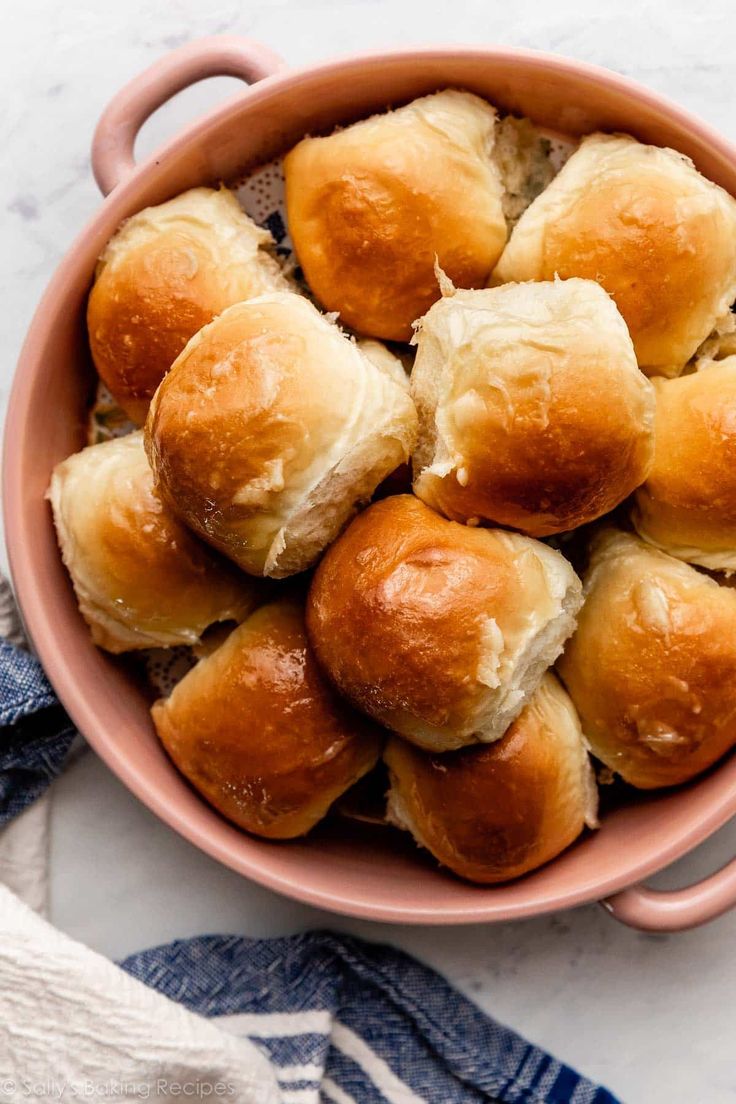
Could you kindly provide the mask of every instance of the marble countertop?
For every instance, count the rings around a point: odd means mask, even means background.
[[[736,913],[691,933],[654,937],[627,930],[594,906],[523,923],[444,929],[398,927],[345,920],[287,901],[217,865],[156,820],[90,752],[81,757],[53,789],[51,823],[51,920],[64,930],[113,958],[178,936],[223,931],[266,937],[324,925],[400,945],[443,972],[483,1008],[609,1087],[628,1104],[733,1104],[736,1100]],[[118,87],[168,49],[199,35],[228,32],[249,35],[273,47],[293,65],[359,49],[445,42],[502,43],[547,49],[611,67],[669,94],[736,140],[732,90],[736,71],[736,25],[729,0],[694,5],[684,0],[610,0],[606,5],[578,0],[519,0],[504,6],[480,0],[435,4],[425,0],[250,0],[249,4],[176,0],[158,6],[139,0],[111,6],[86,0],[26,0],[5,28],[0,197],[3,211],[2,283],[0,401],[4,410],[17,352],[36,303],[63,251],[100,202],[89,168],[89,142],[100,110]],[[145,126],[138,152],[147,152],[183,123],[234,90],[235,82],[220,78],[183,93]],[[730,858],[736,850],[735,823],[654,881],[657,886],[685,885]]]

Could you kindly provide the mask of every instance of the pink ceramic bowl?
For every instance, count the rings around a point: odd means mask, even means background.
[[[689,890],[657,894],[636,884],[696,846],[736,813],[736,756],[688,787],[619,809],[606,817],[601,827],[546,867],[514,883],[492,888],[474,888],[438,871],[409,844],[356,830],[320,830],[307,840],[286,845],[259,841],[236,830],[196,796],[171,765],[158,743],[148,713],[146,697],[126,666],[95,649],[79,613],[58,552],[45,493],[53,465],[80,447],[91,381],[84,322],[85,302],[97,255],[122,219],[148,204],[158,203],[191,186],[228,179],[286,149],[301,136],[446,86],[462,86],[554,130],[580,134],[599,128],[629,131],[644,141],[671,146],[690,156],[703,173],[736,195],[736,150],[708,127],[667,100],[610,72],[543,53],[502,48],[435,48],[340,59],[293,72],[268,49],[242,38],[206,38],[173,52],[126,86],[103,114],[93,142],[94,175],[107,198],[60,265],[36,313],[19,362],[6,422],[4,472],[5,523],[13,578],[26,627],[50,679],[76,725],[120,779],[169,825],[215,858],[270,888],[329,910],[378,920],[441,924],[512,919],[599,900],[622,921],[650,930],[673,930],[699,924],[736,904],[736,862]],[[219,74],[237,75],[252,86],[178,135],[141,166],[133,162],[133,141],[142,122],[171,95],[197,80]]]

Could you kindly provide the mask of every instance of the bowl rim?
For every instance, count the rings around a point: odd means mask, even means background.
[[[697,135],[703,144],[736,166],[736,147],[712,127],[665,96],[609,69],[543,51],[503,46],[448,45],[371,51],[335,57],[297,68],[285,68],[251,85],[183,128],[147,158],[109,194],[69,246],[47,286],[32,319],[19,356],[9,397],[4,427],[2,489],[5,538],[15,592],[27,634],[59,698],[79,731],[126,787],[171,828],[212,857],[263,886],[304,903],[336,913],[371,920],[417,924],[450,925],[528,917],[599,900],[646,878],[687,853],[727,822],[736,812],[736,787],[725,787],[703,816],[691,819],[663,839],[652,857],[566,890],[552,891],[539,899],[493,904],[492,887],[479,887],[479,905],[439,905],[432,909],[375,904],[351,893],[303,886],[296,877],[280,875],[266,859],[247,857],[192,825],[176,804],[163,800],[99,720],[76,685],[44,607],[43,588],[35,573],[22,520],[24,504],[20,457],[29,445],[16,428],[27,421],[33,382],[30,368],[43,335],[51,330],[52,308],[95,229],[102,221],[128,208],[131,200],[158,173],[160,164],[193,144],[201,134],[237,115],[246,102],[254,112],[263,101],[307,80],[348,75],[359,67],[379,67],[388,60],[409,65],[429,59],[448,64],[460,59],[517,61],[538,72],[572,73],[657,110],[670,121]],[[715,769],[726,769],[727,759]]]

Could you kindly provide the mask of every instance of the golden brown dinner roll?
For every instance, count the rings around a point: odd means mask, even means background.
[[[140,432],[88,447],[55,467],[49,491],[60,548],[75,589],[81,613],[89,625],[95,644],[116,653],[135,649],[197,643],[207,627],[219,621],[240,620],[254,608],[259,596],[259,586],[196,539],[164,506],[153,488],[153,478],[145,453]]]
[[[155,388],[191,336],[227,306],[272,289],[288,291],[289,285],[276,260],[263,247],[273,242],[269,233],[255,224],[240,207],[234,195],[226,189],[194,188],[159,206],[147,208],[127,220],[108,243],[98,263],[87,314],[90,343],[96,369],[117,401],[137,423],[142,424]]]
[[[367,501],[378,483],[408,457],[416,436],[416,412],[406,389],[373,364],[352,341],[305,299],[290,293],[273,293],[230,307],[191,340],[161,384],[152,403],[146,427],[146,446],[159,490],[170,507],[199,534],[252,574],[283,577],[309,568],[362,501]]]
[[[505,531],[469,528],[440,517],[413,496],[404,495],[378,501],[356,519],[326,553],[314,576],[307,605],[307,629],[319,662],[342,693],[357,706],[395,732],[429,750],[442,751],[498,739],[521,710],[573,630],[582,588],[570,565],[559,553],[529,538]]]
[[[633,518],[636,529],[645,540],[678,558],[716,570],[736,571],[736,355],[720,361],[701,361],[697,372],[673,380],[655,379],[657,408],[655,461],[646,483],[637,492]]]
[[[672,150],[644,145],[629,136],[594,134],[585,138],[550,185],[523,213],[494,272],[494,282],[580,277],[597,280],[612,295],[631,332],[639,364],[649,374],[677,375],[736,297],[736,202],[723,190],[701,176],[688,159]]]
[[[483,290],[454,292],[433,305],[420,324],[411,388],[421,424],[413,460],[416,494],[435,509],[457,521],[494,522],[540,537],[575,528],[611,510],[645,480],[653,458],[654,395],[652,385],[639,370],[626,325],[608,295],[593,280],[572,280],[515,284]]]
[[[393,736],[389,742],[384,756],[390,772],[388,819],[407,830],[446,867],[470,881],[489,884],[516,878],[554,858],[577,838],[585,826],[596,827],[597,789],[576,712],[567,694],[552,675],[546,674],[525,708],[501,739],[489,746],[467,748],[444,755],[428,754]]]
[[[483,286],[506,241],[501,176],[492,158],[496,111],[483,100],[466,92],[448,90],[418,99],[394,112],[374,116],[323,138],[305,138],[287,156],[284,161],[288,223],[295,250],[311,290],[327,309],[339,312],[341,321],[366,335],[401,341],[411,338],[411,325],[440,295],[434,268],[436,259],[451,279],[465,287]]]
[[[708,767],[736,743],[736,591],[718,585],[712,578],[627,534],[607,529],[595,539],[585,583],[585,600],[576,631],[559,663],[559,670],[581,718],[583,731],[595,755],[626,781],[644,790],[683,783]]]
[[[303,602],[286,596],[263,607],[237,628],[215,652],[201,661],[178,683],[170,697],[155,703],[151,713],[160,738],[177,767],[216,809],[245,830],[270,838],[292,838],[306,833],[325,815],[331,803],[376,764],[383,742],[381,730],[341,701],[321,675],[305,636]]]

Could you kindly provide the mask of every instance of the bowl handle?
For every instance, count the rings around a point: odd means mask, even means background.
[[[134,142],[139,129],[150,115],[176,93],[205,78],[225,75],[239,77],[250,84],[274,73],[285,65],[285,61],[267,47],[246,38],[232,35],[222,35],[203,38],[187,44],[165,55],[123,87],[113,98],[99,120],[93,139],[91,156],[94,175],[103,195],[107,195],[135,169]]]
[[[621,922],[640,930],[654,932],[675,932],[698,926],[716,918],[736,906],[736,858],[717,872],[692,886],[674,891],[657,891],[638,885],[626,889],[602,901],[602,906]]]

